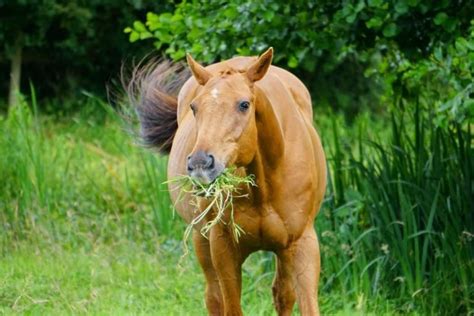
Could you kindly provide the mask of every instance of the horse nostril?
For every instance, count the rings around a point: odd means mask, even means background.
[[[195,169],[191,166],[192,165],[188,163],[187,165],[187,169],[189,173],[190,172],[194,170]]]
[[[214,168],[214,164],[215,160],[213,155],[209,154],[211,155],[208,155],[209,160],[207,166],[209,169],[213,169]]]
[[[203,151],[199,151],[194,154],[189,156],[188,158],[187,165],[187,170],[189,173],[197,169],[208,170],[213,170],[215,167],[215,159],[213,155],[212,154],[208,154]]]

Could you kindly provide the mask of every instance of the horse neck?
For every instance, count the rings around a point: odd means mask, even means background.
[[[256,154],[254,159],[249,166],[249,172],[255,175],[257,187],[255,188],[254,196],[257,201],[264,202],[268,200],[270,191],[272,193],[272,187],[278,180],[279,168],[283,159],[284,149],[284,142],[282,129],[271,103],[263,91],[256,86],[255,88],[256,98],[256,122],[258,134],[258,142]]]

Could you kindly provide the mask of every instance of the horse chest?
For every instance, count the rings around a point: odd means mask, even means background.
[[[287,246],[292,237],[287,224],[275,210],[270,206],[262,206],[258,208],[245,208],[241,209],[236,212],[236,223],[242,228],[245,233],[242,237],[242,242],[253,248],[257,248],[269,250],[273,250],[283,248]]]

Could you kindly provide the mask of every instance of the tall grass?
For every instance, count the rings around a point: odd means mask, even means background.
[[[0,217],[2,250],[7,249],[12,241],[42,236],[42,240],[70,242],[71,246],[83,242],[90,242],[96,238],[113,239],[117,236],[151,241],[163,235],[178,236],[180,221],[175,221],[164,182],[166,178],[166,160],[133,144],[133,139],[126,134],[113,114],[106,111],[108,105],[89,97],[80,106],[84,107],[71,119],[65,120],[39,116],[34,112],[36,102],[33,94],[30,105],[24,102],[11,109],[8,116],[0,119],[0,147],[2,151],[0,158],[0,210]]]
[[[473,299],[474,295],[474,200],[472,169],[474,165],[473,144],[471,126],[454,125],[446,129],[438,128],[416,103],[413,109],[403,112],[394,110],[386,127],[392,135],[385,141],[365,138],[366,130],[361,124],[357,137],[341,138],[337,124],[333,124],[332,139],[326,139],[331,173],[328,196],[318,226],[321,236],[325,290],[337,288],[363,301],[378,295],[399,299],[401,312],[417,310],[439,314],[470,313],[474,311]]]

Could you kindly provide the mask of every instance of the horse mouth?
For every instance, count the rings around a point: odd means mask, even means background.
[[[218,177],[218,176],[208,177],[210,176],[205,173],[207,172],[199,172],[197,169],[197,172],[193,172],[189,175],[192,177],[193,181],[193,194],[197,197],[206,197],[207,193],[207,188],[208,188],[215,182]]]
[[[207,186],[214,182],[222,173],[224,169],[224,167],[220,167],[215,167],[211,169],[209,169],[197,168],[188,173],[196,182],[202,185]]]
[[[208,185],[212,183],[217,177],[210,176],[207,172],[202,172],[204,171],[197,169],[199,170],[194,171],[190,174],[193,179],[194,180],[200,184],[204,185]]]

